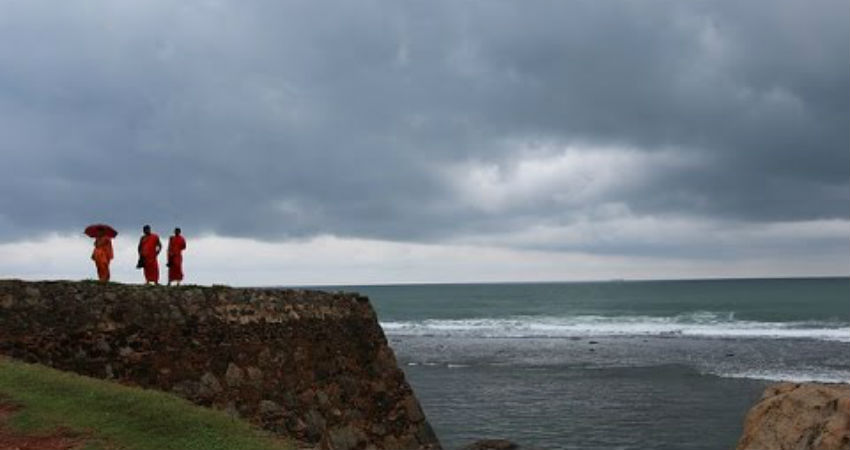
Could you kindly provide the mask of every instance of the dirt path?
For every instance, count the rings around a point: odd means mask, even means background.
[[[0,399],[0,449],[7,450],[69,450],[81,448],[85,443],[85,439],[78,434],[66,429],[59,428],[49,433],[28,434],[9,430],[6,426],[6,422],[10,416],[21,409],[21,407]]]

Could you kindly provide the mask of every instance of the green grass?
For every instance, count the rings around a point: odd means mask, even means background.
[[[6,426],[19,432],[34,432],[49,431],[61,426],[84,434],[87,439],[86,448],[135,449],[165,450],[170,449],[279,449],[296,448],[294,443],[271,436],[243,421],[231,418],[225,412],[200,407],[178,397],[161,392],[128,387],[115,383],[85,377],[40,366],[0,358],[0,397],[24,407],[9,418]]]

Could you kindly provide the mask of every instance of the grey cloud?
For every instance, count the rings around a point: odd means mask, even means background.
[[[5,2],[0,11],[0,127],[4,163],[0,169],[0,241],[77,228],[101,219],[133,232],[144,222],[164,230],[178,224],[186,230],[277,240],[325,233],[396,240],[437,241],[482,232],[504,232],[541,223],[569,223],[582,209],[566,214],[541,200],[532,207],[487,214],[464,206],[442,176],[442,168],[474,160],[507,166],[524,155],[506,143],[539,140],[702,155],[703,164],[675,171],[658,169],[646,184],[601,200],[626,204],[637,215],[681,214],[753,223],[849,217],[850,27],[845,2],[514,2],[263,2],[240,4],[189,2],[102,3],[100,7],[31,2]]]

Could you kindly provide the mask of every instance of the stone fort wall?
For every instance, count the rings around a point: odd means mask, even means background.
[[[0,279],[0,354],[89,376],[175,393],[197,404],[224,409],[272,431],[320,448],[439,448],[439,444],[382,331],[368,299],[357,294],[275,289],[240,289],[224,287],[161,287],[88,282],[31,282]]]

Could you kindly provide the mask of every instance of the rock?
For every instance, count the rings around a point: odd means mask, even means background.
[[[401,444],[397,438],[393,434],[385,437],[382,444],[384,449],[400,449],[402,448]]]
[[[411,421],[416,422],[423,421],[425,417],[415,397],[409,395],[403,400],[402,404],[405,410],[407,418]]]
[[[747,413],[742,434],[737,446],[738,450],[761,449],[850,449],[850,385],[809,383],[803,384],[781,383],[767,387],[760,401]]]
[[[12,307],[15,303],[14,297],[11,297],[13,296],[6,294],[8,295],[4,295],[2,301],[0,301],[0,306],[7,309]]]
[[[314,408],[311,408],[306,415],[306,420],[307,430],[308,436],[313,437],[320,437],[323,433],[326,426],[326,421],[322,415]]]
[[[268,400],[262,400],[259,404],[259,412],[264,416],[276,415],[282,412],[282,408],[276,403],[272,401]]]
[[[216,394],[222,392],[222,387],[220,383],[216,377],[210,372],[206,372],[200,379],[199,394],[203,397],[212,397]]]
[[[173,393],[184,398],[189,399],[193,399],[198,396],[201,389],[201,384],[198,382],[189,380],[185,380],[174,384],[171,390]]]
[[[226,406],[225,408],[225,412],[232,418],[236,419],[240,417],[240,413],[234,401],[229,401]]]
[[[255,385],[261,384],[263,379],[263,372],[255,366],[250,366],[245,369],[249,382]]]
[[[240,367],[235,364],[231,362],[228,365],[225,375],[225,381],[228,386],[235,387],[241,385],[243,381],[244,377],[244,371]]]
[[[472,443],[461,448],[461,450],[519,450],[520,448],[516,443],[503,439],[485,439],[483,440],[479,440]]]
[[[431,426],[427,421],[422,421],[424,422],[420,423],[417,431],[416,436],[419,442],[425,444],[439,442],[436,434]]]
[[[328,394],[322,391],[318,391],[320,392],[317,392],[316,397],[318,401],[319,406],[325,407],[330,404],[329,403],[329,399]]]
[[[328,433],[328,439],[330,444],[330,448],[337,449],[351,449],[356,448],[360,442],[366,440],[366,436],[359,430],[351,425],[346,425],[348,426],[331,429]]]
[[[112,351],[111,347],[108,342],[104,339],[99,339],[101,340],[98,340],[95,346],[97,350],[98,350],[104,353],[108,353]]]

